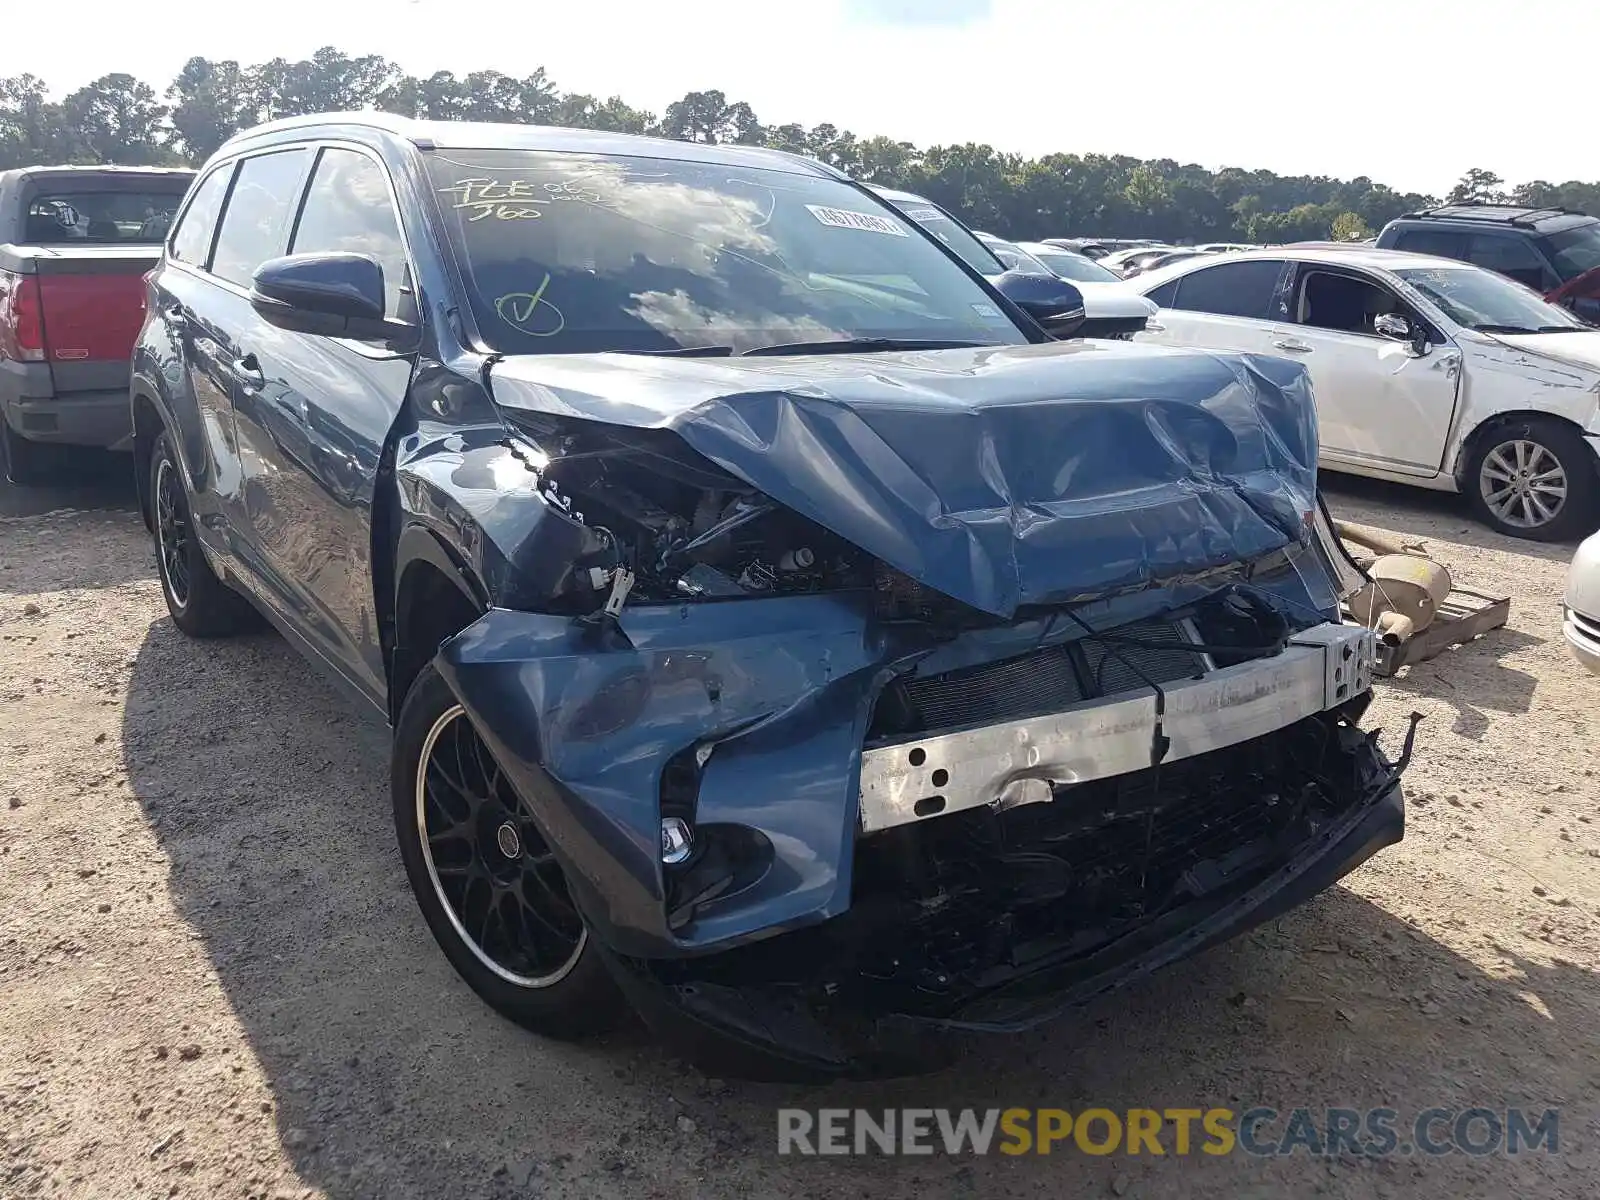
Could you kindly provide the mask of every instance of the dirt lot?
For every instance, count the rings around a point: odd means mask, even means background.
[[[1375,720],[1394,731],[1413,708],[1424,713],[1406,840],[1291,917],[1023,1039],[977,1046],[958,1068],[924,1080],[801,1090],[710,1081],[672,1061],[635,1028],[585,1048],[544,1043],[497,1019],[457,981],[426,935],[395,856],[385,786],[385,732],[367,725],[273,635],[204,646],[182,639],[164,614],[147,541],[113,463],[110,475],[70,492],[0,496],[0,1196],[405,1197],[827,1195],[920,1198],[989,1194],[1237,1197],[1254,1195],[1591,1197],[1599,1193],[1600,865],[1599,680],[1582,675],[1561,651],[1557,603],[1568,549],[1517,545],[1476,529],[1448,503],[1397,490],[1336,485],[1336,512],[1390,530],[1420,531],[1462,581],[1515,596],[1508,630],[1380,686]],[[1317,1107],[1395,1107],[1406,1120],[1428,1106],[1561,1108],[1560,1153],[1485,1158],[1113,1157],[778,1159],[774,1108],[800,1106]]]

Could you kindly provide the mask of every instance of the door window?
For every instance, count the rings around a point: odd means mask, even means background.
[[[1557,285],[1540,255],[1527,240],[1493,235],[1474,235],[1470,240],[1468,258],[1474,264],[1514,280],[1543,293]]]
[[[1266,318],[1284,265],[1281,260],[1250,260],[1207,267],[1182,276],[1178,282],[1177,295],[1171,307],[1182,310],[1246,318]]]
[[[212,170],[196,187],[193,199],[186,209],[172,238],[171,247],[171,258],[203,269],[209,255],[218,217],[233,170],[233,163]]]
[[[1394,313],[1416,322],[1416,315],[1388,289],[1372,281],[1349,274],[1313,270],[1305,273],[1298,289],[1296,316],[1298,324],[1306,327],[1378,337],[1374,325],[1378,315]]]
[[[293,238],[291,253],[343,252],[364,254],[374,259],[382,268],[386,299],[386,315],[393,318],[407,316],[401,309],[409,303],[410,280],[404,245],[388,179],[382,167],[366,155],[352,150],[330,147],[321,151]]]
[[[290,222],[299,197],[309,152],[305,148],[250,157],[241,162],[223,216],[211,267],[214,275],[242,287],[249,288],[255,269],[266,260],[286,254]]]

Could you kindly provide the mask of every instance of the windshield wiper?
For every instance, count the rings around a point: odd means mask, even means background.
[[[996,346],[1001,343],[947,339],[904,339],[877,337],[830,339],[773,344],[757,347],[743,352],[744,356],[793,354],[931,350]]]
[[[1525,326],[1487,323],[1470,326],[1473,330],[1486,333],[1495,333],[1512,335],[1538,333],[1539,329]]]
[[[726,345],[700,345],[692,346],[675,347],[657,350],[633,350],[617,351],[621,353],[660,356],[693,357],[726,357],[732,355],[733,347]]]

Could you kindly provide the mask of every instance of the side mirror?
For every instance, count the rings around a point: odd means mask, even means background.
[[[1426,329],[1420,325],[1415,326],[1404,316],[1392,313],[1385,313],[1377,316],[1374,321],[1374,332],[1379,336],[1391,340],[1409,343],[1413,354],[1418,357],[1425,355],[1429,347]]]
[[[1055,338],[1069,338],[1082,324],[1085,317],[1082,293],[1071,284],[1053,276],[1044,276],[1009,270],[992,281],[997,290]]]
[[[254,309],[273,326],[292,331],[324,336],[363,339],[388,339],[411,328],[405,323],[385,319],[385,291],[382,267],[368,255],[338,252],[298,254],[271,259],[261,264],[254,273],[250,300]]]

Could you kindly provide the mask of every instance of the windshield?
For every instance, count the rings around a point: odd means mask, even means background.
[[[886,201],[929,234],[939,240],[973,269],[986,276],[1002,274],[1009,267],[995,253],[972,233],[942,210],[924,201]]]
[[[1470,268],[1399,269],[1396,274],[1435,305],[1448,317],[1460,325],[1487,332],[1515,333],[1560,332],[1589,329],[1566,310],[1546,302],[1530,289],[1489,271]]]
[[[1010,345],[1028,340],[985,291],[934,246],[860,191],[837,179],[666,159],[606,157],[513,150],[455,150],[426,156],[446,235],[456,249],[479,328],[492,348],[510,353],[665,352],[703,347],[730,347],[734,352],[785,344],[870,338]]]
[[[1060,252],[1050,253],[1035,251],[1033,256],[1058,277],[1073,281],[1100,282],[1116,282],[1120,278],[1116,274],[1085,257],[1076,254]]]
[[[1544,240],[1558,274],[1564,282],[1574,278],[1595,267],[1600,265],[1600,222],[1581,225],[1549,236]]]
[[[94,192],[72,193],[53,192],[35,196],[28,205],[24,234],[25,243],[36,245],[62,245],[82,243],[115,244],[159,243],[164,240],[184,193],[182,187],[174,191],[150,192]]]

